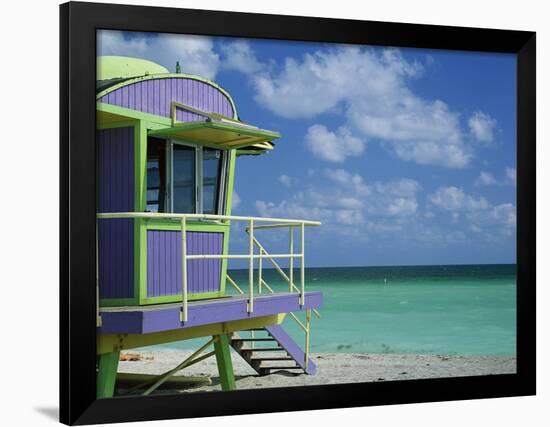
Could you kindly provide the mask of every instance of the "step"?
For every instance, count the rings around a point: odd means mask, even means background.
[[[283,348],[281,347],[278,347],[274,348],[251,348],[241,349],[238,351],[245,352],[258,352],[277,351],[287,351]]]
[[[238,342],[236,343],[245,342],[249,342],[268,341],[275,341],[275,339],[273,338],[265,338],[261,337],[263,338],[237,338],[230,340],[233,342]]]
[[[261,366],[260,369],[267,370],[281,370],[285,369],[297,370],[295,369],[303,370],[303,368],[299,366],[295,365],[296,366]]]
[[[285,358],[283,357],[266,357],[264,358],[261,357],[257,358],[251,358],[250,361],[253,362],[258,361],[256,362],[267,361],[294,361],[294,359],[290,357]]]

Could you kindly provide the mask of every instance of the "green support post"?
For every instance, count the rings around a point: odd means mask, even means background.
[[[113,352],[102,354],[98,356],[98,368],[97,377],[96,394],[98,398],[112,397],[114,394],[120,351],[113,351]]]
[[[230,351],[229,338],[229,334],[223,334],[213,337],[215,338],[214,347],[222,390],[232,390],[236,389],[236,386]]]

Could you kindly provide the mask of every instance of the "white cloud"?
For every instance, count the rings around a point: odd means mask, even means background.
[[[344,111],[346,119],[345,129],[347,138],[359,138],[351,147],[346,147],[342,141],[337,149],[328,145],[335,141],[338,133],[328,131],[324,128],[316,128],[317,133],[308,132],[306,139],[310,148],[315,147],[319,149],[313,153],[326,160],[342,162],[347,155],[360,155],[364,150],[364,144],[360,144],[361,138],[373,138],[381,141],[401,159],[422,164],[432,164],[452,168],[461,168],[468,165],[473,156],[472,149],[465,144],[458,113],[451,111],[445,103],[440,100],[425,99],[414,94],[408,85],[408,79],[419,77],[424,69],[421,64],[405,60],[397,49],[386,49],[380,53],[370,50],[347,46],[307,53],[299,60],[288,57],[279,73],[269,72],[260,73],[252,79],[257,92],[255,98],[258,103],[278,115],[288,118],[312,118],[322,113]],[[349,154],[340,152],[342,148],[352,149]],[[320,141],[317,145],[312,137],[316,137]]]
[[[371,194],[371,190],[369,186],[365,183],[362,177],[358,174],[353,174],[343,169],[330,169],[328,168],[323,171],[325,176],[332,181],[337,183],[340,185],[345,186],[350,188],[357,193],[358,196],[366,196]]]
[[[340,224],[351,225],[358,225],[364,223],[364,218],[362,212],[358,210],[354,210],[350,209],[346,210],[345,209],[335,210],[335,218],[336,222]]]
[[[493,238],[495,233],[508,236],[512,235],[515,230],[516,224],[516,207],[510,203],[495,205],[490,204],[484,197],[478,197],[465,193],[461,188],[453,187],[440,187],[435,193],[428,196],[428,200],[435,206],[447,211],[451,212],[451,218],[453,223],[458,224],[460,219],[464,217],[470,230],[475,233],[480,233],[487,230],[487,237]]]
[[[516,169],[514,168],[506,167],[504,173],[504,177],[497,179],[491,172],[481,171],[479,177],[476,179],[475,184],[477,186],[488,186],[492,185],[505,186],[516,186]]]
[[[476,140],[481,143],[488,144],[494,141],[494,131],[497,124],[496,120],[489,116],[489,115],[482,112],[476,112],[468,119],[468,125],[471,133]]]
[[[255,73],[263,69],[265,65],[258,61],[253,50],[248,42],[244,40],[239,40],[232,42],[223,44],[220,49],[222,53],[222,68],[238,71],[247,74]]]
[[[428,200],[434,205],[442,209],[449,211],[470,211],[474,210],[485,209],[489,207],[489,204],[485,198],[481,197],[477,198],[464,192],[461,188],[452,186],[448,187],[439,187],[436,192],[428,196]]]
[[[506,169],[506,176],[509,182],[514,186],[518,185],[517,184],[517,177],[516,168],[512,168],[508,167]]]
[[[283,174],[279,176],[279,182],[288,187],[290,187],[292,183],[292,179],[287,175],[285,174]]]
[[[203,36],[157,33],[153,35],[149,33],[126,33],[121,31],[107,30],[100,30],[98,34],[97,50],[99,55],[113,55],[135,57],[149,60],[164,66],[171,72],[175,71],[176,61],[179,61],[183,73],[196,74],[211,79],[215,78],[220,66],[219,56],[214,50],[214,44],[211,38]]]
[[[497,180],[490,172],[482,171],[481,170],[480,174],[475,183],[476,186],[486,186],[495,185],[499,184]]]
[[[417,209],[418,205],[416,199],[396,198],[391,201],[387,208],[388,213],[393,216],[411,215],[415,213]]]
[[[384,183],[378,182],[374,184],[375,189],[379,192],[388,194],[396,196],[400,196],[409,197],[414,196],[421,188],[420,184],[416,180],[412,179],[398,179],[400,180],[386,182]]]
[[[479,229],[489,226],[501,226],[501,232],[509,235],[515,230],[517,218],[516,213],[516,208],[511,202],[490,207],[484,210],[468,213],[467,215],[472,224]]]
[[[309,150],[317,157],[324,160],[332,162],[343,162],[349,156],[357,156],[363,153],[366,146],[366,140],[353,136],[347,127],[339,127],[336,132],[329,131],[324,125],[316,124],[310,126],[305,137],[306,144]]]
[[[285,217],[321,220],[324,225],[323,229],[363,239],[370,233],[394,232],[400,229],[417,214],[418,206],[416,196],[421,187],[417,182],[411,179],[401,179],[384,182],[366,183],[361,175],[342,169],[327,169],[323,170],[321,177],[325,177],[326,182],[319,182],[320,178],[316,178],[315,183],[304,190],[290,195],[286,200],[278,202],[260,200],[256,200],[256,209],[262,216],[277,217]]]
[[[239,195],[236,191],[233,191],[232,196],[232,204],[231,202],[232,209],[236,209],[240,204],[241,203],[241,199]]]

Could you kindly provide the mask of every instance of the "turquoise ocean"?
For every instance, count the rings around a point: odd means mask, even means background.
[[[311,337],[311,352],[423,354],[472,355],[516,355],[516,265],[447,265],[441,266],[356,267],[320,268],[306,268],[306,290],[323,291],[324,303],[320,309],[321,319],[312,316]],[[283,291],[288,288],[275,270],[264,270],[264,279],[276,290]],[[283,326],[301,345],[304,341],[304,334],[287,315]],[[248,279],[248,270],[233,270],[228,274],[245,289]],[[196,348],[203,340],[190,340],[156,347],[169,348]]]

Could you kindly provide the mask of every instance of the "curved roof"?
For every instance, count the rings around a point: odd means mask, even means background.
[[[149,60],[120,56],[97,56],[96,66],[97,70],[96,79],[99,81],[105,80],[129,78],[153,74],[160,74],[170,72],[164,67]]]
[[[215,88],[225,96],[231,105],[233,112],[233,120],[239,121],[235,104],[230,94],[224,89],[212,80],[200,76],[180,73],[171,73],[163,66],[147,60],[136,58],[117,56],[98,56],[96,64],[97,68],[96,81],[96,96],[98,100],[109,93],[125,86],[142,81],[151,79],[182,78],[200,81]],[[269,133],[258,140],[251,144],[248,142],[242,146],[237,147],[238,155],[249,154],[261,154],[268,150],[273,149],[274,145],[270,140],[280,137],[279,133],[264,131],[258,128],[258,132]]]

